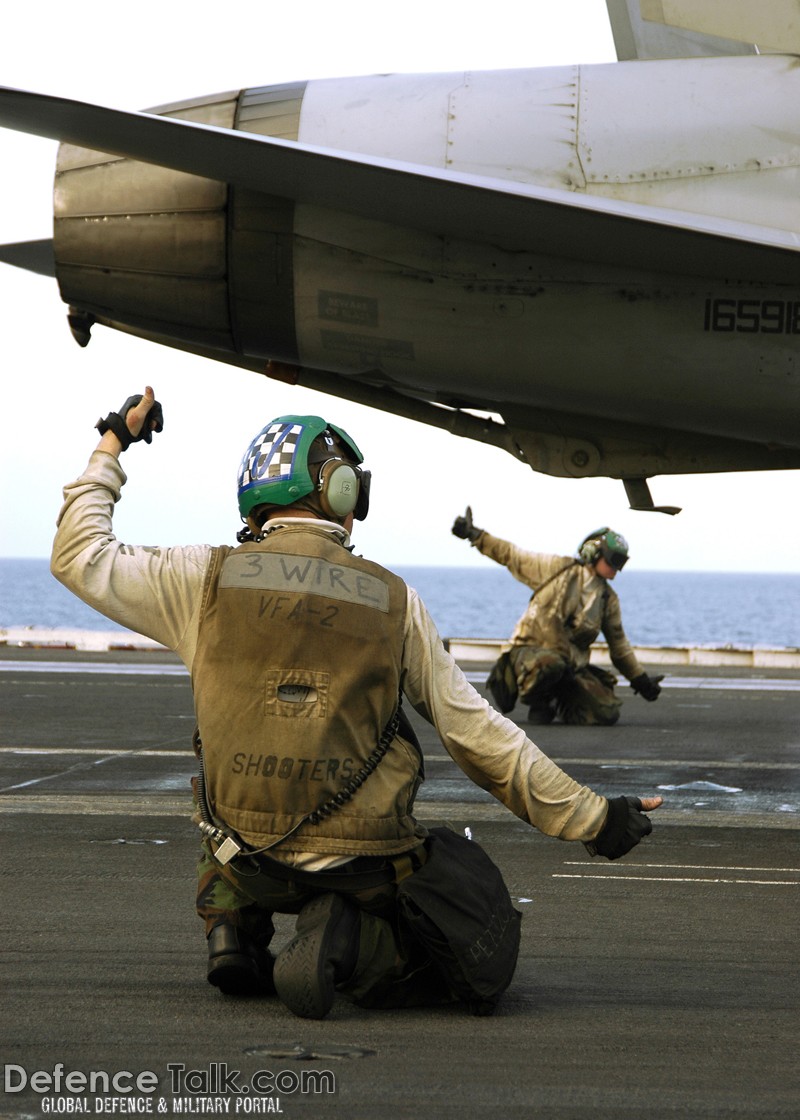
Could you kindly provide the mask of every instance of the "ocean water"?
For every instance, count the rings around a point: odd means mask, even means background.
[[[632,643],[640,645],[726,645],[773,648],[800,647],[800,574],[756,574],[692,572],[651,572],[626,569],[614,582],[621,599],[624,626]],[[484,567],[396,567],[396,571],[421,594],[443,638],[504,638],[511,632],[531,593],[499,566]],[[118,628],[76,598],[53,579],[46,559],[0,559],[0,626],[64,627],[91,630],[112,630]]]

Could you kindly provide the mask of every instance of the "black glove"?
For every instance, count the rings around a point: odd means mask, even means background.
[[[585,842],[585,846],[590,855],[601,855],[611,860],[617,859],[625,855],[640,842],[642,838],[652,832],[652,824],[648,816],[641,812],[642,800],[634,797],[621,796],[608,800],[608,813],[606,821],[601,831],[593,841]]]
[[[464,517],[463,515],[455,518],[451,531],[455,536],[461,539],[469,539],[472,543],[482,534],[483,530],[473,525],[471,507],[467,506]]]
[[[661,692],[661,688],[659,682],[664,679],[664,674],[652,677],[646,673],[642,673],[630,681],[632,689],[646,700],[651,702],[656,700]]]
[[[119,412],[112,412],[104,419],[99,419],[95,426],[101,435],[110,430],[116,435],[122,445],[122,449],[126,450],[131,443],[143,440],[147,443],[151,443],[153,431],[159,432],[163,431],[163,411],[160,402],[155,401],[146,417],[141,430],[138,436],[133,436],[127,426],[126,419],[128,411],[138,405],[142,399],[142,394],[136,394],[127,398]]]

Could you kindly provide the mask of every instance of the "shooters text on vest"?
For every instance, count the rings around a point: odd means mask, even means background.
[[[237,752],[232,759],[231,771],[235,774],[250,777],[278,778],[283,780],[314,781],[349,780],[354,771],[354,761],[351,757],[317,759],[284,757],[280,759],[275,755],[255,754],[248,755],[243,752]]]

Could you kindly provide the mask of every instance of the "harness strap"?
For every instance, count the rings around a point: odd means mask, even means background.
[[[529,602],[533,600],[537,594],[567,571],[576,566],[580,566],[580,561],[573,558],[564,566],[550,576],[541,584],[533,589]]]
[[[254,874],[262,874],[286,882],[292,882],[317,889],[348,892],[366,890],[392,882],[401,882],[425,864],[427,857],[426,849],[422,841],[415,849],[395,856],[379,857],[361,856],[340,867],[331,870],[309,871],[295,868],[262,853],[250,853],[246,845],[242,849],[237,869],[239,874],[245,876],[244,865],[250,864]],[[210,842],[215,851],[217,846],[215,840]]]

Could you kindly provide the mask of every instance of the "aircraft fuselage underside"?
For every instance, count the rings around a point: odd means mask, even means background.
[[[454,408],[499,413],[531,466],[554,474],[641,477],[656,473],[800,466],[798,347],[800,336],[800,283],[719,274],[688,258],[685,267],[632,266],[596,244],[563,239],[563,254],[515,246],[507,236],[489,240],[464,227],[463,238],[317,205],[63,145],[56,180],[55,256],[62,298],[89,317],[162,341],[257,368],[269,360],[334,377],[358,400],[360,387],[386,390],[386,408],[397,395]],[[791,139],[790,106],[797,103],[798,68],[783,57],[679,61],[638,64],[498,73],[349,79],[259,89],[168,107],[158,112],[221,127],[581,193],[747,222],[753,228],[800,229],[796,181],[800,144]],[[758,104],[742,91],[747,80],[758,78]],[[402,96],[411,80],[421,92],[412,102]],[[770,112],[771,132],[756,126]]]

